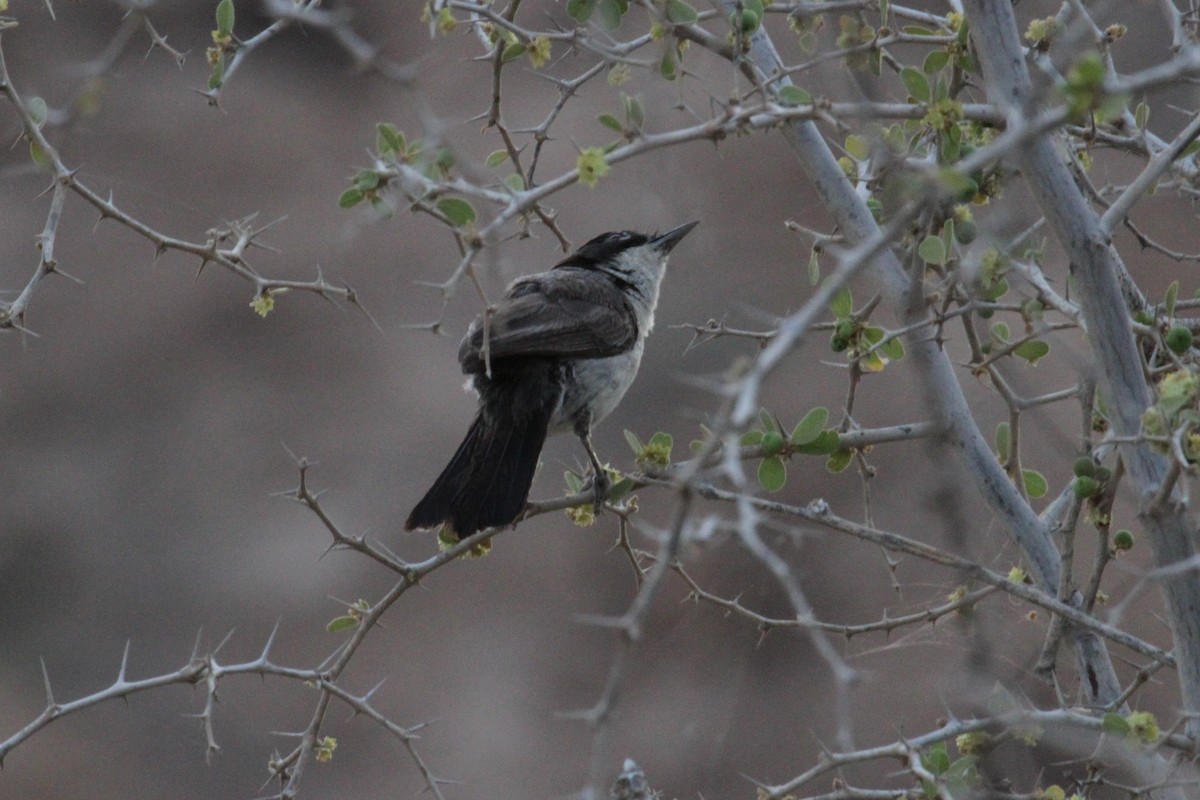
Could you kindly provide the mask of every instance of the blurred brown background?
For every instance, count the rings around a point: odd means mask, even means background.
[[[444,281],[458,261],[450,234],[403,209],[389,219],[337,208],[337,198],[385,119],[416,135],[419,125],[406,95],[381,77],[363,73],[321,32],[293,28],[256,52],[228,85],[218,111],[198,96],[215,2],[159,2],[150,15],[161,34],[190,55],[182,71],[140,33],[101,83],[96,112],[50,134],[85,183],[159,231],[199,242],[208,228],[253,213],[279,221],[253,259],[264,274],[301,278],[323,273],[354,288],[374,319],[306,295],[284,294],[265,321],[251,311],[249,284],[172,252],[155,260],[152,245],[70,197],[56,246],[60,267],[83,283],[51,278],[37,291],[26,323],[37,336],[6,332],[0,353],[0,738],[34,718],[44,706],[39,657],[61,701],[108,686],[130,641],[130,678],[171,671],[233,631],[221,661],[252,659],[278,621],[277,661],[312,667],[338,642],[323,626],[350,600],[378,598],[392,578],[358,555],[332,552],[314,515],[276,495],[297,482],[290,451],[318,462],[310,475],[342,530],[373,536],[408,559],[434,552],[432,534],[402,535],[402,520],[456,446],[474,411],[455,361],[458,338],[480,306],[466,287],[451,300],[443,338],[405,327],[437,318],[440,296],[416,281]],[[636,591],[610,516],[583,530],[554,513],[498,537],[491,557],[446,567],[394,607],[344,678],[358,692],[387,679],[375,700],[402,725],[432,720],[418,747],[452,798],[565,796],[586,782],[593,739],[584,725],[559,715],[593,704],[617,646],[611,632],[576,623],[576,615],[624,613]],[[639,382],[597,434],[597,448],[617,466],[633,467],[621,430],[673,432],[679,455],[720,401],[706,388],[754,345],[729,339],[688,350],[691,333],[672,326],[724,317],[735,326],[763,329],[808,297],[808,244],[784,231],[785,218],[829,229],[800,171],[775,135],[669,148],[615,168],[594,190],[576,185],[551,200],[575,244],[611,228],[663,229],[694,218],[703,223],[676,252]],[[636,651],[613,729],[611,775],[631,755],[668,797],[752,797],[748,777],[779,782],[809,766],[836,734],[830,675],[803,635],[778,630],[762,640],[750,623],[684,600],[684,586],[674,578],[655,606],[644,646]],[[242,677],[222,684],[215,731],[223,752],[205,764],[200,692],[172,686],[62,719],[10,754],[0,775],[0,798],[252,797],[264,794],[269,754],[289,750],[312,713],[313,693],[289,682]],[[923,730],[961,698],[1027,666],[1042,633],[1003,601],[981,616],[1011,643],[994,649],[953,623],[845,644],[864,674],[849,707],[860,746]],[[490,98],[490,69],[466,29],[431,42],[416,3],[341,4],[387,59],[421,65],[420,91],[463,159],[480,161],[501,143],[476,120]],[[957,579],[904,561],[893,582],[883,553],[827,534],[771,540],[793,565],[821,619],[861,623],[942,598]],[[971,553],[1004,570],[1014,558],[969,489],[945,496],[958,463],[909,443],[874,453],[873,511],[879,525],[941,543],[970,541]],[[3,48],[16,87],[62,108],[85,81],[77,69],[109,45],[123,13],[116,4],[59,2],[52,22],[38,3],[12,3],[21,25],[4,33]],[[402,749],[376,726],[335,709],[325,730],[341,743],[333,761],[308,773],[309,797],[408,797],[423,783]],[[36,266],[35,238],[46,221],[45,177],[31,170],[24,142],[0,153],[0,289],[18,291]],[[788,426],[817,403],[840,412],[845,380],[821,334],[792,358],[764,399]],[[686,555],[705,587],[775,616],[789,613],[776,584],[720,535]],[[540,171],[544,179],[573,164],[575,148],[609,141],[594,116],[617,110],[617,91],[597,80],[570,106]],[[855,416],[867,427],[922,419],[903,363],[865,384]],[[861,484],[851,471],[832,478],[816,460],[793,460],[783,499],[801,503],[820,496],[849,516],[861,515]],[[502,243],[486,279],[493,296],[515,275],[547,268],[560,256],[552,235],[535,226],[533,239]],[[558,91],[523,65],[506,70],[507,120],[514,129],[539,123]],[[623,91],[644,95],[651,130],[686,124],[692,113],[671,108],[680,87],[637,70]],[[731,68],[697,57],[682,97],[702,115],[735,84]],[[1073,451],[1076,411],[1064,408],[1031,414],[1029,432],[1053,453]],[[567,437],[548,445],[534,497],[558,495],[562,469],[580,462],[579,446]],[[1016,378],[1068,386],[1082,355],[1065,342],[1050,364]],[[999,400],[966,378],[986,431],[1005,417]],[[670,495],[643,492],[641,519],[651,527],[670,518]],[[249,2],[238,2],[237,33],[248,36],[269,24]],[[947,496],[972,529],[946,538]],[[0,103],[0,139],[18,139],[18,120]],[[592,62],[570,56],[548,71],[571,77]],[[834,67],[812,79],[830,93],[845,91]],[[1036,463],[1060,486],[1071,460]],[[1156,625],[1141,634],[1163,645],[1166,631]]]

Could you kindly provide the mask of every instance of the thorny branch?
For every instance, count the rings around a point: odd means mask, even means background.
[[[491,67],[487,120],[521,180],[519,185],[490,182],[480,170],[438,177],[400,159],[378,157],[375,166],[385,185],[448,227],[456,226],[436,205],[441,197],[469,198],[493,211],[476,229],[454,231],[461,259],[440,289],[447,300],[465,276],[478,287],[478,256],[516,223],[526,235],[535,216],[567,248],[567,237],[546,201],[581,180],[579,168],[566,168],[541,183],[536,178],[560,118],[582,88],[610,69],[656,67],[645,47],[686,42],[741,71],[743,81],[726,101],[710,100],[711,113],[682,125],[655,132],[630,124],[604,152],[605,165],[618,165],[666,148],[783,130],[833,215],[838,231],[819,242],[823,254],[835,251],[836,267],[806,303],[769,330],[751,331],[717,322],[692,327],[697,344],[722,335],[747,339],[758,349],[748,368],[722,388],[711,431],[693,459],[624,476],[633,488],[655,487],[678,493],[671,519],[653,554],[632,550],[627,535],[637,504],[613,497],[624,546],[638,573],[639,585],[624,616],[586,621],[615,629],[620,637],[597,701],[579,715],[593,730],[589,793],[596,797],[611,775],[611,725],[651,610],[671,571],[681,576],[694,598],[768,629],[796,628],[809,635],[845,694],[854,674],[825,634],[850,636],[936,621],[1001,593],[1052,614],[1054,621],[1040,661],[1049,672],[1061,637],[1073,640],[1084,668],[1112,672],[1106,653],[1084,641],[1103,637],[1149,660],[1125,688],[1094,684],[1088,696],[1105,709],[1120,709],[1162,666],[1178,666],[1194,706],[1196,664],[1118,627],[1127,605],[1149,583],[1167,584],[1176,606],[1186,605],[1174,587],[1195,579],[1196,561],[1186,547],[1159,548],[1159,563],[1105,617],[1095,611],[1100,582],[1111,559],[1107,521],[1121,477],[1128,467],[1149,526],[1170,528],[1182,518],[1191,466],[1189,422],[1158,438],[1140,434],[1137,421],[1154,394],[1146,377],[1189,367],[1193,353],[1168,353],[1162,342],[1170,318],[1130,323],[1130,312],[1153,310],[1110,248],[1115,229],[1128,225],[1142,243],[1172,257],[1189,257],[1143,235],[1129,217],[1149,190],[1163,186],[1196,196],[1198,117],[1166,139],[1123,110],[1110,125],[1090,112],[1087,124],[1059,100],[1031,96],[1024,64],[1030,60],[1062,91],[1071,87],[1035,42],[1021,46],[1007,1],[967,0],[967,20],[1000,19],[1004,31],[976,24],[968,43],[948,16],[894,4],[870,37],[786,64],[764,28],[730,31],[726,19],[747,11],[742,0],[729,0],[682,23],[657,4],[637,4],[659,28],[624,39],[588,26],[535,26],[518,0],[502,5],[468,0],[433,0],[429,11],[465,15]],[[878,288],[874,301],[901,320],[885,339],[856,354],[837,444],[857,457],[864,483],[873,474],[864,454],[876,445],[938,436],[958,449],[984,496],[1034,566],[1035,584],[1014,580],[963,556],[878,527],[865,500],[866,524],[833,514],[822,500],[803,506],[756,497],[742,474],[744,461],[799,456],[797,447],[738,446],[738,437],[759,414],[765,386],[819,321],[843,286],[867,272]],[[352,694],[338,680],[374,626],[422,577],[488,545],[501,531],[483,531],[417,563],[406,562],[380,544],[343,533],[308,485],[308,463],[299,461],[299,485],[287,494],[316,516],[336,547],[356,551],[397,575],[393,587],[360,614],[349,638],[317,669],[286,668],[270,660],[274,631],[257,659],[227,666],[198,648],[181,669],[145,680],[127,679],[128,645],[115,681],[105,689],[70,702],[57,702],[45,672],[46,706],[40,715],[0,745],[0,758],[58,718],[109,700],[175,683],[205,686],[203,722],[210,753],[217,748],[212,712],[220,680],[243,674],[271,675],[316,685],[320,697],[295,749],[271,760],[283,797],[295,797],[315,755],[334,700],[371,719],[402,743],[433,797],[443,798],[442,785],[414,748],[417,728],[398,726],[370,702],[376,690]],[[929,123],[934,98],[903,101],[786,97],[780,92],[824,62],[877,56],[880,67],[910,81],[899,54],[920,47],[980,57],[989,75],[1012,90],[1004,99],[985,103],[957,65],[951,71],[956,124],[986,126],[991,138],[946,164],[939,155],[896,157],[878,142],[847,171],[835,161],[815,122],[838,132],[863,129],[866,122],[927,126],[909,142],[938,140]],[[790,530],[813,525],[943,566],[974,587],[935,608],[855,625],[822,621],[812,613],[796,574],[759,534],[760,514],[787,521]],[[47,275],[63,274],[53,253],[68,192],[153,243],[158,254],[172,249],[218,265],[254,285],[256,298],[295,289],[356,303],[354,291],[325,282],[272,279],[259,274],[246,255],[264,229],[245,220],[212,230],[202,243],[160,234],[84,184],[61,158],[43,130],[66,119],[37,117],[14,88],[0,51],[0,85],[53,181],[35,272],[13,301],[0,304],[0,326],[21,328],[32,297]],[[982,298],[962,266],[979,257],[950,241],[951,258],[919,257],[917,236],[936,237],[961,175],[1003,172],[1020,163],[1047,215],[998,250],[1021,296],[1019,303]],[[945,797],[954,793],[922,760],[923,748],[973,732],[1056,726],[1088,731],[1104,749],[1102,718],[1076,709],[1041,711],[1021,708],[950,723],[884,746],[855,749],[847,729],[839,729],[839,752],[826,752],[813,767],[781,785],[762,785],[766,797],[782,798],[815,779],[865,761],[895,760],[906,779],[925,779]],[[1105,494],[1083,499],[1068,481],[1041,516],[1034,512],[1023,465],[1023,413],[1078,396],[1086,398],[1080,447],[1100,464],[1113,448],[1121,449]],[[699,499],[733,507],[735,538],[788,596],[793,616],[773,619],[701,587],[684,565],[687,544],[700,536],[693,516]],[[859,429],[854,398],[864,359],[901,335],[936,397],[926,422]],[[1006,368],[1032,342],[1074,329],[1089,335],[1110,387],[1105,423],[1117,420],[1117,435],[1094,445],[1092,375],[1062,382],[1065,388],[1027,393]],[[299,24],[327,33],[361,65],[412,89],[418,71],[389,61],[351,26],[346,12],[321,8],[321,1],[266,0],[275,23],[234,45],[219,85],[203,93],[214,104],[244,61],[262,44]],[[553,77],[560,95],[538,125],[517,130],[503,116],[506,35],[526,47],[542,40],[591,60],[570,78]],[[1159,0],[1171,29],[1172,57],[1133,74],[1119,75],[1109,54],[1098,96],[1136,95],[1192,79],[1200,72],[1196,8]],[[958,319],[970,353],[969,372],[985,377],[1009,415],[1009,451],[998,456],[987,448],[945,353],[945,328]],[[1128,185],[1096,190],[1084,176],[1075,194],[1049,142],[1061,130],[1073,137],[1072,155],[1103,146],[1145,159],[1146,164]],[[1018,251],[1045,227],[1072,251],[1073,265],[1089,264],[1080,293],[1057,287],[1037,258]],[[800,21],[840,12],[857,23],[880,11],[880,4],[863,0],[769,4],[766,18]],[[1084,590],[1076,590],[1074,541],[1084,511],[1091,513],[1100,542]],[[103,72],[119,56],[141,21],[155,46],[183,60],[137,11],[91,68]],[[913,183],[909,201],[874,215],[865,204],[899,170]],[[1083,21],[1077,41],[1107,47],[1106,34],[1079,0],[1068,0],[1057,17]],[[1007,339],[986,333],[980,320],[999,312],[1022,321],[1025,331]],[[529,505],[525,518],[590,502],[590,491]],[[829,797],[914,797],[913,788],[860,790],[843,783]],[[1136,790],[1155,790],[1193,779],[1162,770]],[[1193,753],[1193,739],[1170,731],[1156,747]],[[1066,221],[1055,215],[1054,202],[1064,197],[1082,206]],[[1101,355],[1120,336],[1122,364]],[[1134,357],[1135,341],[1154,344],[1148,359]],[[1121,296],[1088,281],[1123,281]],[[932,27],[924,33],[904,32],[901,20]],[[1164,469],[1151,450],[1160,444],[1170,454]],[[1189,711],[1183,717],[1194,739],[1198,719]],[[1145,758],[1138,771],[1165,765]],[[1082,235],[1068,233],[1082,219]]]

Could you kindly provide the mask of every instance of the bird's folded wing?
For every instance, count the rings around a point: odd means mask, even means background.
[[[636,316],[615,290],[592,292],[596,296],[583,298],[558,292],[535,291],[503,299],[487,322],[487,339],[488,357],[492,362],[515,357],[552,357],[597,358],[617,355],[633,347],[638,337]],[[474,372],[482,362],[484,342],[484,322],[478,319],[460,347],[459,358],[465,372]]]

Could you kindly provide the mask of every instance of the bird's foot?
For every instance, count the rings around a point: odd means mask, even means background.
[[[598,515],[602,510],[612,487],[612,482],[606,470],[602,470],[597,474],[593,475],[591,483],[591,488],[594,495],[594,512]]]

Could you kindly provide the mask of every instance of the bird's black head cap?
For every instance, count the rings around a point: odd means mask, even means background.
[[[622,251],[645,244],[650,240],[646,234],[630,231],[616,231],[602,234],[588,241],[556,266],[568,266],[590,268],[610,260]]]

